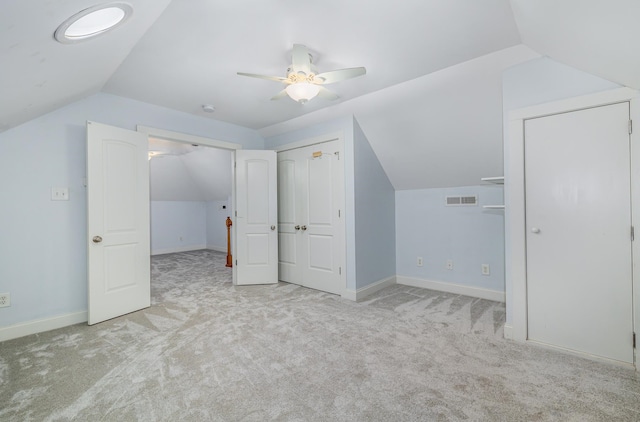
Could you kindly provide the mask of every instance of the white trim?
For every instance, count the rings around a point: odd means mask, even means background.
[[[505,293],[502,291],[498,291],[447,282],[429,280],[404,276],[396,276],[396,280],[397,284],[405,285],[439,291],[475,297],[500,302],[505,302]]]
[[[513,326],[510,324],[506,324],[505,322],[503,329],[504,338],[512,340],[513,338]]]
[[[204,245],[190,245],[192,246],[177,247],[173,248],[153,249],[151,252],[151,256],[167,254],[172,253],[186,252],[207,249],[211,249]]]
[[[541,117],[571,111],[628,101],[637,95],[639,91],[629,88],[624,87],[611,90],[551,102],[522,108],[513,110],[509,113],[509,120],[522,120]]]
[[[137,131],[146,134],[151,137],[173,141],[187,143],[209,146],[223,149],[232,150],[243,149],[241,144],[226,142],[198,136],[156,128],[141,125],[137,125]]]
[[[82,311],[80,312],[71,313],[48,318],[40,319],[5,327],[0,327],[0,342],[56,329],[80,323],[86,323],[88,320],[87,315],[87,311]]]
[[[511,326],[511,338],[518,341],[526,341],[528,336],[527,329],[526,257],[524,162],[524,121],[528,119],[612,104],[631,100],[631,116],[640,119],[634,98],[638,95],[638,91],[628,88],[620,88],[612,90],[514,110],[509,113],[508,136],[505,140],[505,149],[507,153],[505,160],[505,248],[510,260],[506,262],[506,279],[511,282],[512,288],[511,307],[512,311]],[[640,286],[640,280],[634,275],[634,309],[636,330],[640,323],[640,302],[637,291]],[[640,191],[632,188],[632,200],[634,204],[640,199]],[[640,255],[634,251],[634,262],[640,262]],[[640,221],[635,218],[638,214],[637,206],[634,206],[634,221]],[[633,135],[630,143],[633,145]],[[634,155],[632,148],[632,163]]]
[[[341,296],[342,298],[354,301],[359,301],[374,293],[387,287],[396,284],[396,276],[391,276],[391,277],[377,281],[373,283],[363,287],[356,290],[345,289]]]
[[[206,249],[219,252],[227,253],[227,248],[225,247],[215,246],[211,246],[207,245]]]
[[[342,132],[336,132],[322,135],[315,137],[289,143],[273,148],[277,152],[281,152],[289,150],[332,141],[339,140],[337,141],[342,141],[344,137]]]
[[[635,367],[634,363],[625,362],[583,352],[581,351],[570,349],[562,347],[533,340],[527,340],[526,343],[544,349],[551,350],[591,360],[593,361],[606,363],[615,365],[626,368],[631,369]]]

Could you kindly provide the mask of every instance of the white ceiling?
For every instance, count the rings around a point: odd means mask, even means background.
[[[211,0],[128,0],[135,10],[132,19],[111,33],[76,45],[61,45],[52,38],[56,27],[70,15],[95,4],[95,0],[2,0],[0,12],[0,132],[73,101],[101,91],[259,130],[263,137],[278,133],[290,127],[354,113],[396,189],[476,184],[479,177],[497,174],[502,171],[500,74],[505,67],[542,55],[624,85],[640,89],[640,55],[634,54],[635,41],[640,39],[640,3],[636,0],[407,0],[392,2],[327,0],[317,3],[295,0],[255,0],[233,1]],[[328,86],[342,97],[336,102],[316,99],[303,106],[288,99],[277,101],[268,100],[282,88],[275,82],[236,76],[237,71],[283,76],[291,60],[290,51],[294,42],[309,46],[319,71],[365,65],[368,75]],[[210,115],[201,111],[201,104],[213,104],[217,111]]]

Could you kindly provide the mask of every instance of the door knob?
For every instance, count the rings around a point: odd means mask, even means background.
[[[94,236],[92,240],[95,243],[99,243],[103,241],[101,240],[103,240],[101,236]]]
[[[536,234],[540,233],[540,229],[535,227],[531,229],[531,232]]]
[[[305,231],[306,229],[307,231],[307,227],[308,226],[305,225],[301,226],[301,230]]]
[[[275,225],[271,225],[271,227],[270,227],[272,231],[275,230],[276,226]]]
[[[293,228],[296,230],[300,230],[301,226],[300,228],[300,225],[297,225]]]

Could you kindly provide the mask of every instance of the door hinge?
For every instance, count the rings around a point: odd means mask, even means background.
[[[634,226],[631,226],[631,241],[634,241],[635,233]]]
[[[632,128],[633,130],[632,124],[632,120],[629,120],[628,125],[628,130],[629,134],[632,134]]]
[[[235,211],[235,217],[237,217],[237,211]]]
[[[341,210],[338,210],[338,216],[340,219],[341,215]]]
[[[633,336],[633,347],[635,350],[636,346],[636,334],[634,331]]]
[[[339,267],[339,275],[341,275],[341,267]]]
[[[237,267],[238,263],[237,258],[235,261],[235,264]]]

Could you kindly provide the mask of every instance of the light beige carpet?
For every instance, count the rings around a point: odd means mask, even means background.
[[[0,343],[0,421],[381,421],[640,421],[640,380],[632,370],[502,339],[504,304],[403,286],[389,287],[360,304],[327,294],[291,285],[232,287],[224,255],[210,250],[152,257],[152,308],[93,326],[80,325]]]

